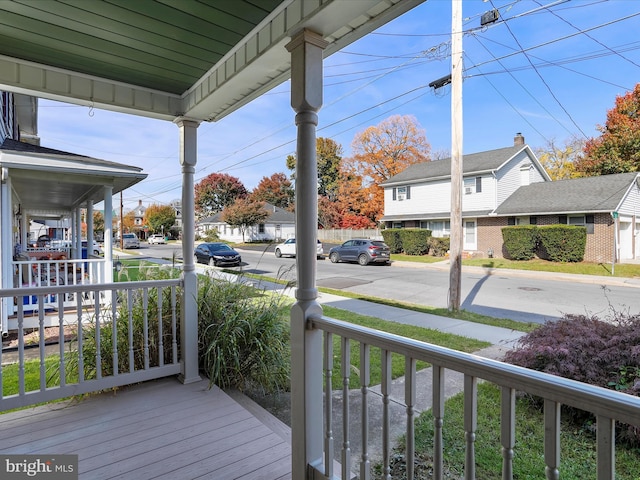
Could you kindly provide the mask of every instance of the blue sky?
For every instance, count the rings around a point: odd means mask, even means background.
[[[473,153],[512,145],[514,135],[520,131],[531,148],[542,147],[552,140],[559,144],[572,137],[598,137],[597,125],[605,123],[607,110],[614,106],[615,98],[633,89],[640,79],[640,0],[503,1],[464,0],[463,152]],[[319,114],[318,136],[332,138],[343,147],[343,156],[350,156],[352,140],[357,133],[393,115],[413,115],[424,130],[434,153],[451,151],[451,105],[450,86],[433,91],[427,84],[450,73],[451,0],[430,0],[325,60],[324,105]],[[148,179],[123,193],[125,211],[142,202],[163,204],[180,197],[181,178],[178,157],[178,129],[172,123],[48,101],[40,99],[39,132],[43,146],[142,167]],[[294,114],[289,105],[289,82],[285,83],[217,123],[203,123],[198,130],[198,162],[195,181],[217,171],[238,177],[250,191],[264,177],[280,171],[289,174],[284,159],[295,150]],[[480,30],[480,15],[496,7],[503,21]]]

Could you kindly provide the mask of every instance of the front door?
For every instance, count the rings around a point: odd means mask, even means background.
[[[466,251],[473,251],[477,250],[477,224],[475,219],[470,220],[463,220],[463,234],[464,238],[463,249]]]

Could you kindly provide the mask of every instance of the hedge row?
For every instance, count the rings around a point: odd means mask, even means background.
[[[502,228],[502,232],[505,250],[509,258],[516,260],[529,260],[535,256],[557,262],[580,262],[584,259],[586,244],[586,227],[580,226],[557,224],[559,225],[535,226],[512,226]]]
[[[449,238],[436,238],[431,236],[431,231],[427,229],[386,229],[382,231],[384,242],[390,247],[391,253],[403,253],[409,255],[423,255],[430,254],[436,256],[444,256],[449,249]]]

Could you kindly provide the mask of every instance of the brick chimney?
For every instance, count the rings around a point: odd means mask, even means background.
[[[514,138],[514,146],[524,146],[525,144],[525,139],[523,135],[519,132],[518,132]]]

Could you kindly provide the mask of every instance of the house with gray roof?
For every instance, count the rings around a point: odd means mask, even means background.
[[[295,214],[279,207],[266,203],[263,208],[270,214],[264,222],[247,228],[244,233],[244,242],[261,241],[279,241],[285,239],[295,237]],[[240,228],[231,226],[222,220],[222,212],[218,212],[213,216],[201,219],[197,223],[196,231],[198,235],[203,236],[210,230],[215,229],[220,239],[225,241],[234,242],[243,242],[243,236]]]
[[[551,180],[521,134],[516,134],[514,146],[463,156],[463,185],[462,206],[464,251],[469,255],[504,257],[505,253],[502,238],[502,228],[506,226],[531,224],[546,225],[559,223],[585,226],[588,230],[585,261],[606,262],[640,258],[640,202],[638,173],[630,173],[556,181]],[[382,219],[388,228],[428,228],[434,236],[447,237],[450,229],[451,159],[419,163],[412,166],[381,184],[385,190],[385,211]]]

